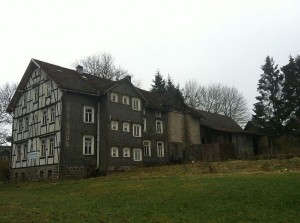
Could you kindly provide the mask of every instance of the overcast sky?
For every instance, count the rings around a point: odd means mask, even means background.
[[[8,82],[19,82],[32,57],[37,59],[69,68],[73,61],[98,52],[109,52],[114,56],[116,64],[125,68],[138,79],[142,80],[142,88],[148,90],[157,69],[167,78],[168,74],[183,87],[185,82],[190,79],[196,79],[200,84],[220,83],[236,87],[246,98],[251,109],[255,100],[257,83],[261,73],[260,67],[264,62],[265,57],[270,54],[280,66],[287,64],[289,55],[295,56],[300,53],[300,0],[202,0],[194,1],[184,0],[180,1],[154,0],[149,1],[137,0],[94,0],[1,0],[0,25],[1,29],[0,42],[1,84]]]

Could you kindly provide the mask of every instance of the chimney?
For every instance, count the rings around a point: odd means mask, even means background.
[[[129,75],[124,76],[131,82],[131,76]]]
[[[79,74],[83,74],[83,66],[79,65],[77,65],[76,69]]]

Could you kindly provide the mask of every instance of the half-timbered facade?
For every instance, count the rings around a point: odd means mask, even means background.
[[[129,169],[134,166],[164,164],[171,162],[179,162],[186,159],[191,160],[201,159],[203,155],[202,150],[203,139],[205,132],[202,127],[203,114],[186,106],[177,96],[167,94],[163,95],[136,88],[131,82],[130,76],[117,81],[108,80],[84,73],[81,66],[74,70],[32,59],[7,109],[14,115],[11,161],[11,180],[31,179],[82,178],[106,173],[113,170]]]

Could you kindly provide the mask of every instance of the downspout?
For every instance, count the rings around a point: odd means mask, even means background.
[[[98,102],[97,113],[97,146],[96,144],[97,148],[97,164],[96,169],[100,170],[99,169],[100,159],[100,153],[99,155],[100,151],[99,152],[100,148],[100,102]]]

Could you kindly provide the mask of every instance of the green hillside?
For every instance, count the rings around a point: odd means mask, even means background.
[[[0,183],[0,222],[134,222],[280,222],[299,222],[300,216],[300,157],[287,160],[236,161],[213,163],[201,163],[143,168],[138,168],[132,171],[118,173],[108,176],[83,180],[54,182],[36,182],[32,183],[26,182],[16,184]]]

